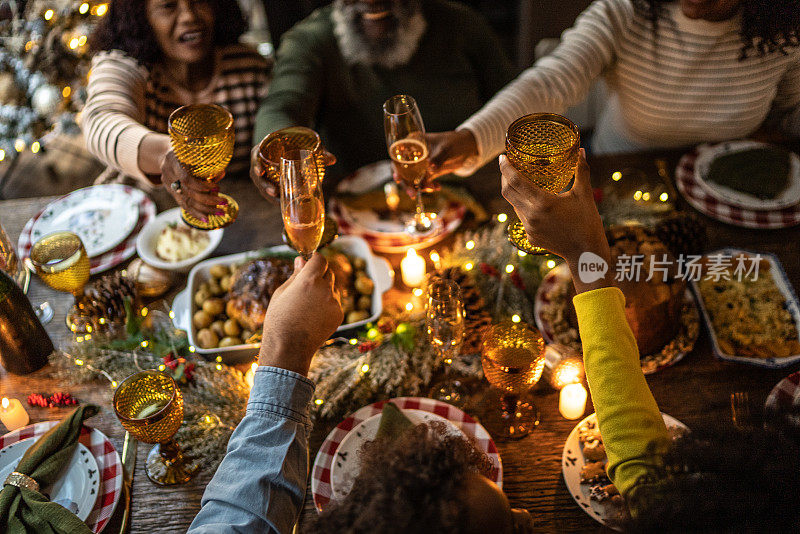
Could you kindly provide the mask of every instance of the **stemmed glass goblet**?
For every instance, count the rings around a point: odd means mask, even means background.
[[[234,143],[233,117],[229,111],[220,106],[212,104],[193,104],[181,107],[172,112],[168,120],[168,129],[174,154],[186,170],[195,177],[211,183],[217,182],[223,178],[225,169],[232,158]],[[190,226],[203,230],[211,230],[224,227],[232,223],[238,215],[239,207],[235,200],[227,195],[219,194],[228,204],[218,205],[217,209],[222,211],[223,215],[210,214],[206,222],[195,217],[185,210],[180,211],[183,221]]]
[[[438,277],[432,277],[428,283],[426,293],[426,331],[427,337],[437,354],[445,363],[446,377],[443,381],[434,385],[430,393],[430,397],[461,407],[466,403],[467,392],[461,381],[449,377],[453,360],[457,357],[464,338],[465,330],[465,312],[460,288],[455,281]]]
[[[148,370],[139,372],[128,377],[117,387],[113,399],[113,407],[116,415],[123,427],[132,436],[145,443],[155,444],[148,455],[146,465],[146,472],[149,479],[157,485],[170,485],[186,483],[195,474],[197,467],[189,462],[173,438],[183,421],[184,407],[182,394],[174,380],[167,375],[157,371]]]
[[[537,186],[554,194],[558,194],[568,185],[574,174],[578,159],[578,150],[580,146],[580,137],[578,127],[565,117],[548,113],[536,113],[518,118],[509,126],[506,137],[506,156],[513,167]],[[522,222],[516,221],[508,225],[508,239],[518,249],[531,254],[547,254],[546,250],[529,241]]]
[[[484,399],[481,420],[493,436],[500,438],[514,439],[526,436],[539,424],[539,413],[528,391],[540,380],[544,368],[545,358],[544,342],[540,333],[524,324],[509,321],[495,325],[485,334],[482,358],[483,371],[486,378],[493,387],[487,393]]]
[[[323,148],[319,134],[312,129],[300,126],[292,126],[275,131],[266,136],[259,145],[258,152],[258,158],[261,165],[262,176],[267,182],[276,187],[280,187],[281,161],[289,151],[304,149],[312,151],[316,157],[319,179],[324,180],[325,168],[336,163],[336,157]]]
[[[306,149],[296,149],[287,151],[281,161],[280,194],[282,215],[286,234],[292,247],[307,260],[319,246],[325,229],[325,211],[321,181],[314,152]]]
[[[434,219],[424,212],[421,187],[429,167],[428,148],[424,137],[425,127],[416,102],[410,95],[394,95],[383,104],[384,122],[384,130],[389,154],[394,170],[394,180],[416,189],[416,212],[413,220],[407,227],[408,232],[415,235],[424,235],[434,230]]]

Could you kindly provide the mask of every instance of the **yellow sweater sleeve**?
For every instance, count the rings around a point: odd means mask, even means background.
[[[669,443],[668,433],[655,400],[646,382],[640,366],[637,344],[624,314],[625,298],[619,288],[609,287],[578,294],[574,298],[583,350],[587,379],[608,458],[607,472],[619,491],[625,496],[641,476],[650,473],[653,467],[660,465],[661,456]]]

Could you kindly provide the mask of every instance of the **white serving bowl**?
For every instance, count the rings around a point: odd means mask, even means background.
[[[169,224],[181,221],[181,208],[174,208],[161,213],[143,227],[136,240],[136,249],[139,256],[144,262],[153,267],[160,269],[184,273],[188,272],[195,265],[206,258],[215,250],[222,240],[224,229],[218,229],[206,232],[210,239],[206,248],[196,255],[180,262],[168,262],[158,257],[155,252],[157,240],[162,230]]]
[[[263,250],[239,253],[210,259],[199,263],[190,271],[186,288],[176,296],[172,303],[173,321],[177,327],[186,330],[190,344],[196,347],[196,352],[208,359],[220,356],[225,364],[249,362],[255,358],[260,347],[260,343],[236,345],[222,348],[202,349],[197,342],[196,330],[192,322],[193,313],[199,308],[194,304],[193,296],[200,285],[210,279],[210,268],[216,265],[239,265],[251,259],[267,256],[271,253],[280,253],[293,252],[289,247],[282,245]],[[366,263],[366,273],[374,282],[370,317],[361,321],[341,325],[336,332],[361,327],[370,322],[376,321],[382,312],[383,294],[393,286],[394,272],[386,259],[374,255],[364,239],[354,236],[341,236],[331,244],[348,255],[364,259]]]

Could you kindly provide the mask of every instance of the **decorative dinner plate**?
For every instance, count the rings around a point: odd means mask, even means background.
[[[744,254],[754,256],[759,255],[762,259],[770,262],[770,273],[777,288],[785,300],[784,307],[792,315],[800,341],[800,302],[777,256],[762,252],[754,252],[740,249],[726,248],[707,253],[705,257],[712,256],[734,257]],[[788,367],[800,361],[800,354],[795,354],[785,357],[760,358],[726,353],[720,345],[717,333],[707,309],[697,282],[693,281],[692,286],[697,297],[701,312],[709,332],[712,343],[712,351],[715,357],[722,360],[748,364],[760,367],[775,369]]]
[[[55,232],[68,230],[78,235],[83,243],[89,257],[92,258],[110,250],[122,242],[133,230],[139,218],[139,204],[144,195],[142,191],[118,184],[105,184],[78,189],[49,204],[37,218],[31,230],[31,239],[34,243],[46,235]]]
[[[550,271],[542,280],[534,299],[534,318],[537,326],[546,342],[563,344],[579,352],[582,348],[577,329],[567,322],[567,307],[572,304],[566,296],[572,281],[568,266],[562,263]],[[699,334],[699,314],[696,302],[691,291],[687,289],[684,294],[680,320],[682,325],[675,338],[664,346],[661,351],[652,354],[641,356],[640,361],[644,374],[651,374],[673,365],[681,360],[693,349]]]
[[[138,198],[138,221],[133,229],[124,240],[108,251],[90,259],[90,273],[94,275],[114,267],[130,258],[136,251],[136,239],[138,234],[148,221],[154,218],[156,214],[156,208],[154,202],[141,191],[129,186],[122,185],[118,187],[126,188],[131,191],[132,198]],[[20,234],[17,247],[18,255],[21,259],[29,257],[31,248],[34,242],[31,233],[33,226],[44,209],[27,222]]]
[[[101,431],[90,427],[82,426],[79,441],[90,451],[96,462],[100,480],[98,489],[99,497],[94,501],[94,505],[85,521],[91,530],[96,534],[102,531],[108,523],[122,493],[122,465],[118,454],[111,442]],[[0,437],[0,449],[21,441],[31,438],[37,438],[59,423],[59,421],[44,421],[15,430]]]
[[[800,425],[800,416],[794,411],[800,408],[800,371],[792,374],[780,381],[772,390],[766,399],[765,406],[766,410],[773,410],[779,413],[786,413],[795,425]]]
[[[607,500],[601,502],[590,498],[591,490],[591,484],[580,484],[580,473],[587,462],[583,453],[583,446],[580,441],[579,436],[580,429],[587,424],[596,425],[596,414],[593,413],[585,418],[574,427],[567,439],[564,446],[562,456],[562,472],[565,483],[570,494],[575,501],[587,514],[600,523],[615,530],[621,531],[620,522],[623,510],[619,505]],[[681,422],[667,414],[661,413],[664,421],[673,438],[683,434],[690,430]]]
[[[777,229],[790,227],[800,224],[800,203],[780,209],[768,210],[754,210],[732,205],[708,193],[698,182],[695,175],[695,164],[697,157],[697,151],[692,151],[681,158],[675,171],[675,181],[677,188],[689,204],[700,212],[718,221],[742,227],[760,229]]]
[[[485,453],[493,465],[489,477],[502,489],[502,464],[495,444],[486,429],[463,411],[449,404],[432,399],[419,397],[401,397],[374,403],[361,408],[346,418],[330,432],[320,448],[315,460],[312,471],[312,492],[316,509],[320,511],[332,500],[331,481],[331,470],[338,448],[350,431],[369,418],[381,413],[385,403],[390,401],[402,410],[419,410],[432,413],[442,417],[454,424],[464,435],[472,441],[479,450]]]
[[[69,463],[57,481],[52,486],[40,488],[49,496],[51,501],[59,504],[73,513],[84,522],[95,505],[98,495],[100,476],[96,459],[85,445],[79,443]],[[37,441],[33,437],[11,444],[0,450],[0,480],[5,480],[8,475],[15,470],[25,452]]]
[[[771,148],[769,144],[746,140],[719,143],[715,145],[701,145],[697,150],[697,157],[694,164],[695,180],[708,194],[729,205],[752,210],[776,210],[800,204],[800,157],[790,151],[790,171],[789,182],[786,188],[773,199],[762,199],[708,180],[708,176],[713,162],[720,157],[752,149]]]
[[[334,461],[331,467],[331,489],[334,500],[344,498],[350,491],[354,481],[360,472],[361,464],[359,455],[361,448],[365,442],[373,440],[377,434],[382,414],[375,414],[354,427],[345,437],[337,448]],[[463,436],[463,432],[450,421],[434,413],[421,410],[407,409],[401,411],[415,425],[436,421],[445,424],[447,434],[459,435]]]
[[[368,242],[373,250],[385,253],[404,253],[409,247],[418,248],[425,248],[433,245],[454,232],[463,221],[467,210],[462,203],[451,200],[443,201],[436,214],[433,232],[420,236],[413,236],[406,231],[407,219],[386,217],[372,209],[355,209],[339,198],[333,197],[329,203],[330,214],[337,222],[340,232],[362,237]],[[390,160],[383,160],[364,166],[337,184],[337,194],[361,195],[380,188],[383,184],[392,181],[392,169]],[[402,213],[408,218],[414,215],[410,213]]]

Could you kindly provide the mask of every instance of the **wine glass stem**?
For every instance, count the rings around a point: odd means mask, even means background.
[[[503,412],[507,415],[512,415],[516,413],[519,400],[517,395],[504,392],[501,396],[500,401]]]
[[[418,231],[423,231],[427,230],[427,226],[424,215],[424,206],[422,196],[422,192],[419,184],[415,186],[416,192],[416,204],[415,223]]]
[[[162,457],[168,463],[173,461],[177,459],[180,452],[180,448],[174,438],[170,438],[165,442],[160,443],[159,451]]]

